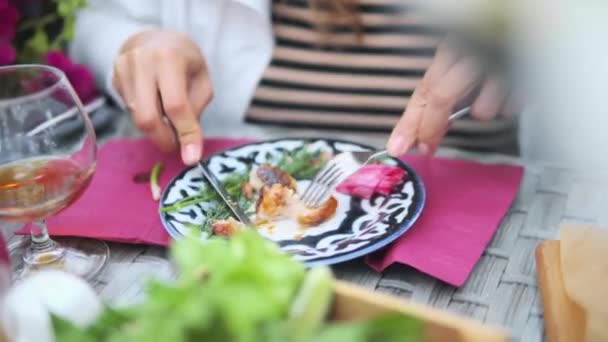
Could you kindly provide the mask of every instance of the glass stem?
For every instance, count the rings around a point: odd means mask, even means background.
[[[55,245],[54,241],[50,238],[48,232],[45,220],[40,220],[42,221],[34,222],[30,230],[32,248],[39,251],[52,249]]]
[[[24,261],[32,268],[56,262],[64,257],[65,250],[62,248],[49,237],[45,221],[43,220],[32,224],[30,231],[31,237],[31,242],[24,252],[23,257]]]

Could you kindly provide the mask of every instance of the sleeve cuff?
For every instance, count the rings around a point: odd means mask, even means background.
[[[134,20],[119,14],[90,9],[82,11],[79,15],[76,25],[76,35],[70,46],[70,53],[74,61],[87,65],[93,72],[99,89],[105,91],[120,106],[124,109],[125,105],[112,84],[114,62],[123,43],[132,35],[143,30],[157,27],[159,26]]]

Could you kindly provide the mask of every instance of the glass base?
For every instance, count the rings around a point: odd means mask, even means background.
[[[31,243],[31,238],[24,238],[8,246],[9,251],[12,263],[12,274],[13,282],[18,282],[34,272],[46,269],[58,269],[71,273],[90,282],[104,267],[109,257],[109,248],[104,241],[84,238],[54,238],[52,244],[56,245],[40,246]]]

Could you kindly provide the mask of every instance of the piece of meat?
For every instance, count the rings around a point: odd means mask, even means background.
[[[386,196],[390,195],[394,187],[405,179],[406,175],[405,171],[401,168],[397,166],[393,166],[378,164],[372,164],[362,168],[348,178],[337,187],[336,191],[349,195],[362,198],[370,199],[376,193]]]
[[[268,220],[280,217],[284,213],[288,200],[293,196],[294,192],[289,188],[279,183],[276,183],[271,186],[262,188],[256,207],[257,218],[263,220]]]
[[[212,230],[215,235],[229,237],[241,230],[245,228],[244,224],[236,220],[232,217],[225,220],[217,220],[212,223]]]
[[[256,169],[252,170],[250,177],[251,186],[258,191],[259,197],[256,206],[256,218],[258,222],[269,222],[289,218],[297,221],[300,225],[308,227],[317,225],[331,218],[335,213],[337,206],[337,200],[332,197],[325,203],[321,206],[313,209],[305,207],[300,201],[296,194],[297,186],[295,179],[280,169],[266,164],[264,164]]]
[[[334,216],[338,205],[337,201],[332,195],[324,204],[319,207],[315,208],[309,208],[301,204],[296,215],[296,219],[298,223],[306,227],[316,226],[328,220]]]
[[[297,183],[295,179],[285,172],[279,168],[272,166],[268,164],[263,164],[258,167],[252,170],[250,174],[250,182],[253,188],[259,191],[266,187],[270,187],[276,184],[280,184],[294,191],[298,190],[297,189]]]
[[[254,199],[253,198],[254,194],[254,190],[251,184],[252,183],[246,182],[242,184],[242,192],[244,197],[248,200]]]
[[[332,196],[323,204],[319,207],[315,208],[309,208],[304,205],[291,189],[279,184],[274,184],[271,188],[263,188],[256,209],[257,219],[261,221],[271,221],[279,219],[290,218],[295,220],[301,225],[305,227],[316,226],[328,220],[333,217],[336,211],[338,203],[336,199]]]

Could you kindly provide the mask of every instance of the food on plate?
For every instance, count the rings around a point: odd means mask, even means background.
[[[287,204],[293,202],[297,189],[297,183],[294,178],[279,168],[267,164],[263,164],[258,167],[252,169],[250,173],[249,181],[253,189],[258,192],[258,197],[256,205],[256,219],[267,221],[274,219],[285,217]]]
[[[311,180],[332,156],[330,153],[310,150],[305,146],[275,159],[269,158],[267,163],[256,165],[245,171],[236,172],[222,181],[222,185],[231,197],[252,219],[257,226],[274,226],[278,222],[284,220],[292,220],[303,228],[317,226],[331,219],[337,211],[338,202],[335,196],[330,196],[327,201],[316,208],[308,208],[300,200],[297,180]],[[370,199],[376,193],[387,197],[397,184],[401,183],[406,175],[402,168],[388,165],[375,164],[364,167],[346,180],[338,187],[336,191],[352,196]],[[200,228],[204,233],[228,236],[243,228],[239,222],[231,218],[231,213],[211,187],[204,187],[197,195],[187,197],[171,205],[161,208],[161,212],[170,212],[179,211],[192,205],[208,202],[217,203],[211,208],[205,210],[205,221]]]
[[[369,199],[375,194],[379,194],[383,196],[388,196],[396,185],[400,184],[405,179],[406,175],[405,171],[400,167],[381,164],[372,164],[363,167],[348,178],[336,188],[336,191],[353,196]]]
[[[284,186],[281,184],[277,183],[268,187],[265,186],[260,189],[260,193],[256,207],[257,219],[267,221],[274,219],[281,218],[286,214],[287,203],[292,199],[295,193],[291,189]]]
[[[252,200],[254,195],[254,190],[252,185],[248,182],[243,182],[241,190],[243,195],[245,199],[250,200]]]
[[[270,187],[276,184],[279,184],[293,191],[297,191],[297,182],[293,177],[279,168],[268,164],[263,164],[258,167],[251,170],[250,175],[250,183],[253,188],[258,191],[265,187]]]
[[[281,251],[278,246],[248,228],[237,233],[229,240],[213,237],[204,243],[196,239],[188,238],[175,242],[170,251],[172,258],[179,270],[177,278],[169,283],[150,279],[146,299],[134,305],[120,308],[104,306],[102,311],[93,321],[83,325],[66,317],[54,316],[52,325],[55,341],[61,342],[126,341],[168,341],[175,342],[206,341],[211,342],[220,341],[319,342],[342,341],[362,342],[373,341],[421,341],[423,337],[423,324],[419,319],[401,314],[385,314],[369,320],[342,322],[330,321],[329,316],[333,301],[334,278],[329,267],[318,267],[307,271],[304,265]]]
[[[335,214],[337,207],[337,200],[332,196],[320,206],[316,208],[308,208],[301,201],[297,193],[297,184],[295,179],[276,167],[273,168],[266,165],[263,165],[258,168],[253,170],[251,174],[257,174],[259,178],[251,177],[254,183],[253,187],[259,189],[260,193],[256,208],[256,219],[268,222],[283,219],[295,219],[298,223],[304,227],[316,226],[330,219]]]
[[[237,232],[245,228],[245,225],[239,221],[235,220],[232,216],[227,219],[217,219],[211,223],[213,233],[216,235],[228,237],[233,235]]]
[[[296,214],[296,219],[298,223],[305,227],[316,226],[324,222],[333,217],[337,209],[338,202],[334,196],[332,196],[320,206],[316,208],[309,208],[300,203],[299,204],[299,210],[295,210]]]

